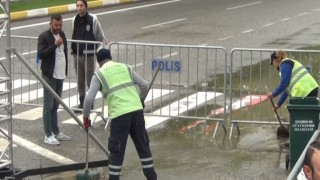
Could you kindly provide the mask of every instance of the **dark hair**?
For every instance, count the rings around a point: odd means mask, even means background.
[[[76,0],[76,2],[81,1],[83,2],[86,8],[87,8],[87,0]]]
[[[320,142],[316,140],[317,141],[312,142],[309,146],[306,152],[305,157],[303,163],[303,165],[306,165],[310,167],[312,171],[312,175],[314,171],[314,168],[311,160],[314,153],[316,151],[320,150]]]
[[[51,21],[54,20],[61,21],[62,19],[62,18],[61,14],[53,14],[51,17]]]

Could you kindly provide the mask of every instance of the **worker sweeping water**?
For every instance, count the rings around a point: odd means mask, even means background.
[[[103,96],[106,100],[108,107],[109,117],[111,118],[110,135],[108,143],[108,150],[110,151],[109,166],[109,180],[119,180],[123,162],[128,136],[130,134],[139,156],[144,174],[147,180],[157,180],[157,175],[155,171],[149,143],[149,138],[146,129],[144,116],[143,112],[145,95],[147,94],[148,88],[147,82],[138,75],[129,65],[113,62],[109,49],[101,49],[97,54],[97,58],[100,68],[92,78],[90,87],[84,101],[83,114],[83,122],[86,129],[92,125],[89,119],[90,109],[98,91],[102,92]],[[135,86],[137,85],[140,90],[140,95]]]
[[[277,103],[274,104],[273,109],[275,112],[282,105],[288,96],[291,98],[296,97],[317,97],[318,93],[318,84],[306,68],[299,62],[295,60],[288,58],[286,52],[279,50],[272,53],[270,59],[271,64],[279,71],[280,78],[280,82],[279,84],[272,93],[268,93],[267,96],[271,99],[281,94],[281,95]]]

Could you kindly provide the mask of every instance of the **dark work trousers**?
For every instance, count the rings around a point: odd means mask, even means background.
[[[74,55],[74,64],[75,70],[77,77],[77,84],[78,92],[80,97],[85,97],[86,90],[86,86],[89,87],[91,82],[91,80],[95,70],[95,63],[94,56],[92,55]]]
[[[125,114],[111,120],[110,134],[108,146],[108,150],[110,151],[109,164],[109,180],[119,180],[119,178],[124,158],[128,136],[130,134],[134,144],[139,156],[145,177],[149,180],[157,180],[157,175],[154,169],[153,161],[151,152],[149,144],[149,138],[145,126],[145,122],[143,112],[144,111],[140,110]]]
[[[308,97],[317,97],[318,95],[318,87],[316,88],[310,92],[307,96]]]

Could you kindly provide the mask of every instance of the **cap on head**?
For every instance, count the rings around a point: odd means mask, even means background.
[[[277,58],[276,53],[277,52],[273,52],[270,57],[270,65],[272,65],[273,61],[273,60]]]
[[[96,57],[97,55],[97,62],[100,62],[107,59],[109,60],[113,59],[112,58],[110,51],[111,50],[106,49],[102,49],[98,51]]]
[[[84,4],[87,9],[87,0],[77,0],[76,2],[80,1],[84,3]]]

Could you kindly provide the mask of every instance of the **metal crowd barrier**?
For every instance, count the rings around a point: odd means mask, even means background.
[[[114,61],[122,62],[131,65],[137,73],[150,82],[154,75],[156,67],[160,66],[160,72],[156,78],[153,86],[146,100],[146,106],[145,113],[147,121],[147,128],[172,118],[178,119],[202,120],[218,122],[224,126],[226,121],[225,109],[226,105],[226,67],[227,55],[226,51],[223,47],[213,46],[199,46],[177,45],[134,43],[121,42],[117,43],[112,43],[108,46],[111,50]],[[12,70],[13,90],[12,100],[14,105],[19,105],[34,106],[41,109],[43,103],[43,85],[17,60],[16,55],[12,57],[13,66]],[[81,43],[103,45],[99,42],[82,41],[68,40],[68,75],[64,81],[64,90],[62,96],[62,100],[71,110],[76,110],[79,103],[79,98],[77,90],[76,75],[74,66],[74,58],[71,54],[71,43]],[[19,36],[11,36],[12,45],[27,61],[30,65],[37,73],[41,74],[40,65],[40,60],[37,55],[37,37]],[[108,118],[107,109],[99,92],[94,111],[97,115],[93,120],[97,117],[101,117],[104,121],[107,116]],[[13,118],[26,117],[23,111],[14,114]],[[34,116],[29,118],[41,118],[39,114],[39,117]],[[219,113],[214,112],[219,108]],[[97,63],[95,68],[98,69]]]
[[[12,58],[12,71],[13,91],[12,98],[13,104],[17,105],[21,105],[34,106],[39,108],[43,106],[43,87],[41,83],[27,70],[24,67],[18,59],[14,55]],[[86,48],[89,44],[101,45],[102,46],[104,45],[100,42],[90,41],[68,40],[68,74],[64,81],[64,88],[62,96],[63,102],[65,102],[67,106],[73,110],[77,110],[77,107],[79,103],[79,97],[77,89],[77,81],[75,69],[75,66],[77,66],[79,55],[74,55],[76,56],[71,55],[71,43],[76,43],[76,47],[79,48],[79,44],[84,43]],[[12,46],[16,48],[17,51],[21,52],[22,56],[25,58],[32,68],[36,70],[37,73],[41,74],[40,63],[41,65],[41,60],[37,55],[37,43],[38,39],[37,37],[21,36],[11,36]],[[99,107],[91,111],[98,114],[93,120],[99,116],[104,120],[105,114],[104,110],[101,106],[103,100],[99,95],[98,97]],[[23,116],[22,112],[14,116],[14,118],[19,117],[19,115]],[[98,65],[99,64],[95,63],[95,69],[98,69]],[[94,60],[96,63],[96,56],[94,56]],[[85,60],[86,60],[88,56],[84,56]],[[0,57],[3,57],[3,54],[0,54]],[[36,116],[32,118],[40,118]],[[96,46],[94,51],[97,51]],[[73,62],[76,61],[76,64]]]
[[[152,87],[145,102],[146,106],[145,111],[147,128],[161,122],[171,119],[190,119],[197,120],[201,119],[211,121],[224,122],[224,110],[218,115],[214,115],[210,116],[212,109],[225,108],[225,94],[226,86],[225,77],[227,53],[223,47],[211,46],[198,46],[159,44],[120,42],[110,43],[110,48],[114,61],[125,63],[131,65],[136,72],[150,83],[154,76],[158,66],[160,66],[160,71],[155,79]]]
[[[245,101],[241,102],[247,95],[265,95],[269,92],[271,92],[276,88],[280,81],[279,73],[270,63],[270,54],[278,49],[260,49],[236,48],[231,50],[230,66],[231,72],[230,77],[230,102],[239,101],[237,109],[241,109],[247,106]],[[230,113],[229,116],[231,125],[230,134],[230,139],[235,126],[240,134],[239,124],[243,123],[252,124],[266,124],[270,125],[279,124],[274,115],[270,101],[267,100],[254,106],[249,107],[246,111],[234,111],[234,113]],[[289,57],[302,63],[305,67],[309,69],[313,77],[319,82],[320,79],[319,74],[319,63],[318,59],[320,55],[320,51],[314,50],[296,50],[284,49],[288,56]],[[287,117],[288,113],[285,102],[279,110],[282,117]],[[233,112],[231,103],[229,110]],[[288,122],[284,122],[283,124],[288,124]]]

